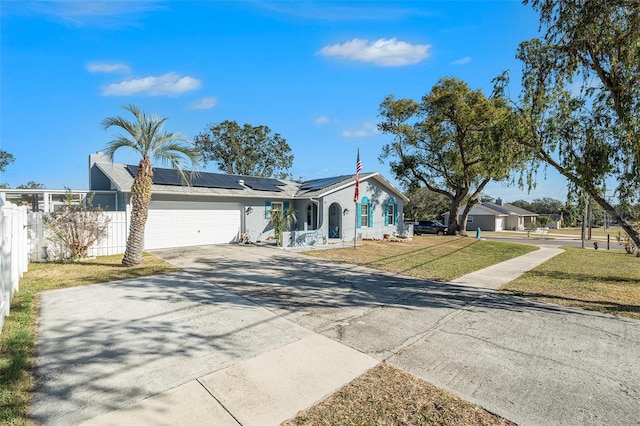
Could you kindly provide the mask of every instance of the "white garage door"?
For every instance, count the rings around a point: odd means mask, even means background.
[[[495,225],[496,223],[495,230],[496,231],[502,231],[503,229],[503,218],[501,217],[499,217],[495,219]]]
[[[152,201],[150,206],[148,219],[145,229],[145,238],[144,249],[153,249],[179,247],[197,245],[228,243],[236,241],[240,233],[241,225],[241,208],[239,204],[231,203],[209,203]]]

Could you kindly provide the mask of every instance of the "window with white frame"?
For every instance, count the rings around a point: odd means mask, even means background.
[[[386,216],[387,214],[386,220],[386,224],[389,225],[395,225],[395,204],[391,203],[388,203],[386,209]]]
[[[282,215],[283,209],[283,203],[281,202],[272,202],[271,205],[271,214],[273,215],[278,214]]]
[[[370,225],[370,204],[368,203],[361,203],[361,218],[360,223],[362,227],[369,227]]]

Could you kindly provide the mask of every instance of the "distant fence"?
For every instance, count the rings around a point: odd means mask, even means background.
[[[29,247],[27,227],[27,207],[19,206],[0,200],[0,314],[0,332],[3,325],[5,316],[9,315],[10,307],[14,293],[19,290],[19,281],[25,271],[27,271],[29,258]]]
[[[106,217],[110,218],[106,234],[95,243],[89,250],[88,255],[92,257],[124,253],[126,246],[126,240],[128,232],[128,212],[119,211],[115,212],[102,212]],[[49,213],[37,212],[30,212],[28,216],[29,242],[29,260],[32,262],[42,262],[60,257],[49,239],[51,233],[44,224],[44,217]]]

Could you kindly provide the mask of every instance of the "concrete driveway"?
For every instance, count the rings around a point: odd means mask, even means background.
[[[214,246],[160,251],[156,254],[182,269],[256,303],[281,317],[408,371],[412,374],[523,425],[640,424],[640,321],[564,308],[500,294],[484,289],[394,276],[359,267],[321,260],[298,254],[252,246]]]
[[[354,266],[325,261],[299,254],[253,246],[205,246],[154,252],[185,272],[42,293],[36,352],[37,385],[31,412],[37,422],[49,424],[72,424],[129,406],[164,391],[197,388],[207,401],[221,402],[230,424],[277,424],[372,366],[376,360],[384,360],[520,424],[637,424],[640,417],[640,321],[578,311],[501,295],[487,289],[394,276]],[[260,397],[261,386],[248,381],[242,389],[230,377],[240,377],[233,368],[248,362],[255,373],[269,368],[257,362],[266,354],[286,361],[270,377],[278,379],[293,369],[296,375],[289,377],[283,395],[295,394],[293,387],[303,376],[308,383],[318,383],[333,374],[322,366],[338,371],[339,381],[327,381],[316,395],[307,396],[308,385],[297,395],[303,397],[297,409],[285,400],[276,402],[279,412],[268,421],[264,407],[275,403]],[[261,401],[262,406],[234,405],[227,395],[239,401]],[[287,357],[287,348],[302,347],[304,351]],[[113,416],[95,424],[115,424]],[[185,414],[198,409],[194,402]],[[153,409],[157,420],[164,414]],[[166,413],[165,423],[175,423]],[[314,377],[299,368],[316,372]]]

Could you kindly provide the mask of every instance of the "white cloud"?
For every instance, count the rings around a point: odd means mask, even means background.
[[[94,73],[110,73],[123,72],[125,73],[131,71],[128,65],[121,63],[89,63],[86,67],[87,71]]]
[[[471,58],[470,56],[465,56],[465,57],[455,60],[450,63],[453,65],[464,65],[470,63],[472,59]]]
[[[362,39],[354,39],[341,44],[328,45],[322,48],[318,53],[324,56],[336,57],[361,62],[369,62],[383,66],[404,66],[418,63],[428,58],[431,46],[426,44],[412,44],[392,38],[393,39],[379,39],[375,41],[371,41]]]
[[[137,94],[153,96],[172,95],[178,95],[190,91],[195,90],[201,87],[201,81],[195,78],[188,76],[182,77],[175,73],[168,73],[161,76],[151,76],[135,79],[131,79],[105,86],[102,91],[102,95],[107,96],[125,96]]]
[[[342,137],[353,138],[360,138],[367,137],[375,135],[379,133],[375,125],[367,122],[360,129],[350,130],[346,130],[342,132]]]
[[[189,106],[189,109],[199,110],[204,109],[209,109],[214,107],[217,103],[217,99],[214,97],[205,97],[193,103]]]
[[[315,124],[320,126],[328,124],[330,121],[329,117],[323,116],[319,116],[314,120]]]

